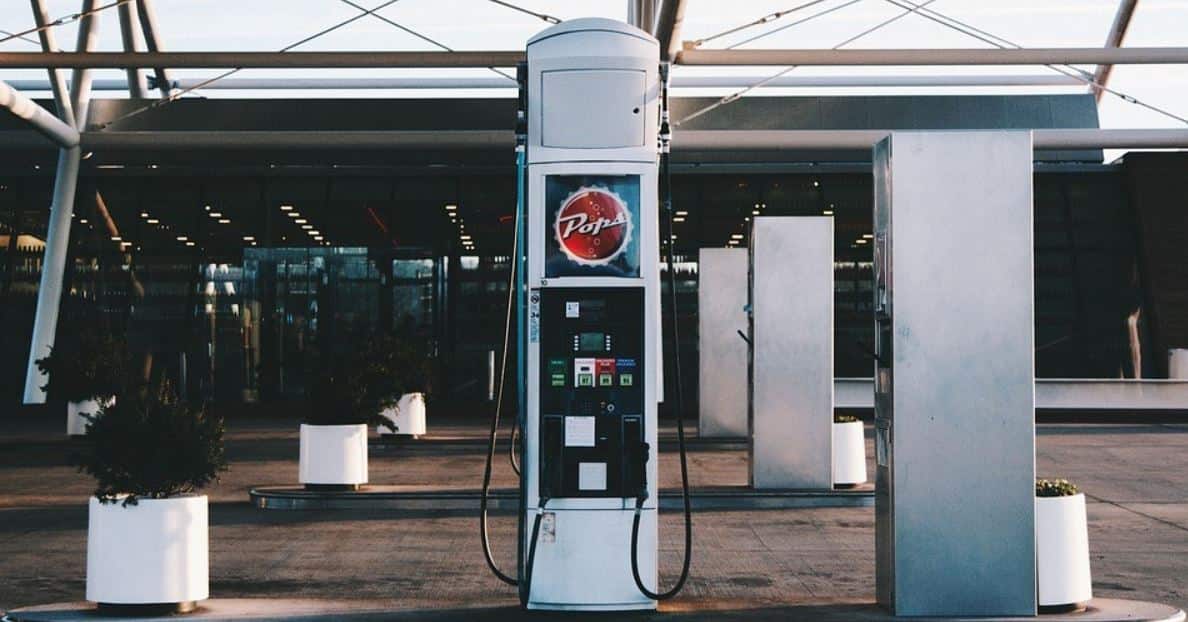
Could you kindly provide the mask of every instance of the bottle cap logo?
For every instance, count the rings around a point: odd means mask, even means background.
[[[574,262],[583,265],[605,265],[617,257],[628,245],[632,232],[632,220],[626,205],[616,194],[603,188],[591,187],[581,187],[568,196],[557,213],[554,224],[554,234],[563,252]]]

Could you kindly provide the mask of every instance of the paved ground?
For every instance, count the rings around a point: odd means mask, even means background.
[[[489,576],[478,546],[476,517],[471,512],[413,511],[342,511],[264,512],[248,505],[249,487],[296,481],[297,426],[289,422],[250,420],[229,423],[228,453],[232,466],[211,494],[211,593],[219,598],[299,597],[337,599],[382,599],[406,608],[512,607],[515,593]],[[1160,601],[1188,609],[1188,424],[1098,425],[1040,425],[1037,461],[1040,476],[1067,476],[1089,493],[1090,535],[1096,596]],[[819,605],[842,607],[873,600],[873,508],[706,512],[696,514],[694,573],[683,595],[661,606],[667,611],[704,612],[699,618],[781,619],[822,615]],[[81,600],[84,591],[86,500],[91,481],[66,465],[72,444],[56,438],[59,417],[48,423],[0,419],[0,610],[41,603]],[[375,483],[476,485],[483,469],[480,425],[435,425],[434,433],[454,440],[376,450],[371,455],[371,479]],[[720,444],[698,447],[692,454],[692,478],[695,486],[743,484],[746,479],[745,450]],[[680,567],[681,517],[674,513],[662,516],[662,582],[667,584]],[[496,516],[492,534],[504,565],[514,562],[514,516]],[[665,487],[677,484],[674,451],[661,456]],[[503,458],[495,485],[508,486],[515,481]]]

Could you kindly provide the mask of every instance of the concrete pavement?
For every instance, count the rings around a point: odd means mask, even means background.
[[[229,421],[228,450],[231,468],[211,490],[211,595],[216,598],[301,598],[398,603],[401,609],[464,610],[515,607],[515,591],[497,582],[486,569],[478,544],[477,520],[472,511],[325,510],[276,512],[256,510],[247,501],[250,486],[291,484],[296,480],[297,423],[274,420]],[[1087,493],[1095,596],[1154,601],[1188,609],[1188,424],[1098,425],[1040,425],[1037,441],[1037,466],[1040,476],[1072,478]],[[780,619],[821,616],[874,601],[873,511],[872,507],[697,512],[693,574],[683,594],[661,606],[664,611],[687,613],[689,619]],[[84,594],[86,505],[92,482],[66,464],[73,444],[57,437],[59,420],[45,423],[0,421],[0,609],[81,600]],[[383,484],[476,486],[483,470],[482,422],[432,425],[431,434],[451,436],[452,442],[407,444],[372,451],[371,481]],[[693,486],[732,486],[746,483],[745,450],[728,442],[694,447],[691,463]],[[667,585],[679,570],[682,540],[680,513],[665,513],[661,521],[661,583]],[[515,517],[501,512],[492,520],[497,559],[509,568],[514,562]],[[679,483],[674,451],[661,454],[662,486],[671,487]],[[495,485],[513,486],[515,479],[501,454]]]

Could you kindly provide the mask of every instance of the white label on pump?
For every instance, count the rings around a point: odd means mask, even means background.
[[[565,447],[595,447],[595,417],[591,416],[567,416],[565,419]]]
[[[565,318],[580,318],[580,303],[576,301],[567,301],[565,307]]]
[[[607,478],[607,467],[606,463],[599,462],[595,463],[584,463],[579,463],[579,479],[578,486],[579,490],[600,491],[606,490]]]

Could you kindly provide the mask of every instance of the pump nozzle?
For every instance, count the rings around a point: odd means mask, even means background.
[[[650,459],[650,444],[646,442],[640,442],[637,449],[638,453],[636,465],[639,475],[637,483],[638,487],[636,492],[637,506],[642,506],[643,502],[648,498],[647,465]]]

